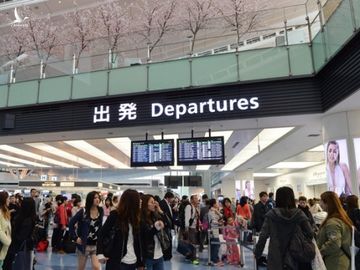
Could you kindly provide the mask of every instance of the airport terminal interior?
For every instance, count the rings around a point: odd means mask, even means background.
[[[235,246],[240,258],[232,265],[228,239],[221,234],[217,250],[220,262],[213,263],[208,239],[203,247],[196,245],[196,260],[187,258],[177,250],[181,225],[171,228],[172,260],[164,262],[164,269],[268,269],[252,255],[257,239],[252,231],[250,220],[243,226],[235,210],[243,197],[251,204],[259,203],[259,192],[274,193],[281,187],[291,187],[296,198],[319,199],[322,193],[333,190],[338,196],[360,195],[360,2],[355,0],[127,0],[0,0],[0,189],[16,199],[37,196],[40,206],[52,201],[54,208],[50,215],[45,240],[50,245],[42,250],[35,246],[31,261],[35,270],[62,270],[79,269],[77,253],[55,248],[51,242],[57,225],[56,217],[57,195],[70,201],[77,194],[84,208],[88,193],[97,191],[103,208],[106,198],[120,197],[127,189],[162,198],[170,191],[179,202],[171,205],[171,215],[179,210],[181,197],[197,195],[202,207],[205,202],[201,200],[204,193],[224,207],[224,198],[230,199],[238,228]],[[89,259],[85,269],[94,269]]]

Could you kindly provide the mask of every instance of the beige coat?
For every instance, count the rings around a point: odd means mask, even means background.
[[[3,215],[1,209],[0,211],[0,241],[3,245],[0,252],[0,260],[4,260],[5,257],[7,253],[9,247],[11,243],[11,227],[10,220],[5,219],[5,218]]]
[[[344,222],[337,218],[330,218],[322,227],[319,233],[317,243],[324,260],[327,270],[346,270],[350,269],[350,260],[344,252],[350,255],[351,236],[351,230]]]

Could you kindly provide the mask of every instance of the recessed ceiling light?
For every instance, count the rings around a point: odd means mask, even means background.
[[[307,151],[314,152],[324,152],[324,146],[323,145],[319,145],[319,146],[313,148]]]
[[[7,155],[1,154],[0,153],[0,158],[10,161],[20,162],[21,163],[29,165],[36,167],[42,167],[47,168],[45,167],[50,167],[50,166],[39,163],[33,162],[26,160],[22,159]]]
[[[280,162],[276,164],[269,167],[267,168],[272,169],[301,169],[317,165],[323,163],[321,162]]]
[[[5,165],[9,167],[15,167],[13,168],[20,167],[26,167],[24,165],[20,164],[15,164],[6,162],[0,161],[0,164]]]
[[[275,177],[281,175],[281,173],[254,173],[253,176],[254,178],[259,177]]]
[[[111,138],[105,139],[113,145],[123,153],[127,156],[130,157],[131,151],[131,142],[130,138],[126,137],[121,137],[123,138]]]
[[[295,127],[286,127],[282,128],[271,128],[262,130],[257,136],[240,151],[228,162],[225,164],[221,170],[225,170],[232,171],[248,160],[254,156],[258,154],[279,139],[291,131]]]
[[[65,141],[63,142],[86,153],[97,158],[97,159],[102,160],[109,164],[110,164],[116,168],[120,168],[124,169],[125,168],[129,168],[129,166],[122,162],[116,159],[104,152],[83,140],[76,140],[72,141]]]
[[[0,145],[0,149],[5,151],[13,153],[19,155],[28,157],[48,163],[56,165],[61,167],[68,168],[77,168],[79,167],[66,163],[62,162],[49,158],[27,151],[11,146],[7,145]]]
[[[91,168],[95,168],[99,169],[104,168],[104,167],[97,164],[84,159],[77,156],[64,151],[55,147],[48,145],[44,143],[28,143],[27,145],[38,149],[42,151],[47,152],[60,157],[67,159],[85,166]]]

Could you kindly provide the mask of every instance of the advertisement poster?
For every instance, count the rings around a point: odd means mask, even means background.
[[[324,145],[325,152],[326,168],[326,174],[328,190],[336,192],[339,196],[344,195],[351,195],[351,182],[349,166],[348,159],[348,152],[347,147],[346,140],[342,140],[330,141]]]
[[[251,199],[253,200],[255,198],[254,193],[254,181],[252,180],[243,180],[242,183],[242,196],[246,196]]]
[[[236,200],[240,200],[240,199],[242,195],[241,181],[240,180],[236,180],[235,183],[235,196]]]
[[[360,138],[355,138],[354,141],[355,154],[356,160],[357,175],[358,179],[359,187],[360,189]]]

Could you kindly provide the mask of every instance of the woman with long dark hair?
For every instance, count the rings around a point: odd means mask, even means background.
[[[3,191],[4,192],[0,192],[0,241],[2,245],[0,253],[0,269],[2,269],[3,263],[9,247],[11,243],[11,221],[10,223],[11,216],[8,208],[9,204],[9,195],[7,192]]]
[[[23,199],[19,212],[16,217],[14,223],[14,227],[12,231],[12,241],[5,259],[3,267],[4,270],[12,270],[12,263],[16,254],[20,251],[21,248],[26,247],[28,251],[33,249],[33,245],[32,234],[34,230],[36,219],[35,201],[30,197],[28,197]]]
[[[320,205],[328,214],[326,218],[321,225],[317,241],[318,246],[323,257],[327,270],[350,269],[350,255],[351,235],[353,223],[347,215],[341,204],[338,195],[334,192],[328,191],[321,194],[321,198]]]
[[[134,270],[143,267],[141,246],[140,233],[140,198],[139,194],[136,190],[128,189],[121,196],[120,202],[117,206],[116,210],[112,211],[101,229],[97,246],[97,252],[100,262],[105,263],[106,261],[106,270]]]
[[[170,244],[170,238],[169,240],[168,235],[164,230],[165,225],[163,213],[158,203],[152,195],[145,195],[142,197],[141,220],[141,233],[142,245],[145,263],[147,270],[164,270],[164,261],[163,257],[164,251],[168,249]]]
[[[259,259],[262,255],[266,242],[267,238],[270,238],[268,253],[268,270],[279,270],[284,269],[284,261],[290,241],[297,225],[299,225],[304,235],[310,239],[313,239],[313,231],[307,217],[300,209],[296,208],[294,192],[290,187],[281,187],[276,192],[276,208],[271,209],[266,215],[254,253],[256,258]],[[305,264],[303,265],[299,265],[294,268],[303,270],[312,269],[310,264]]]
[[[69,229],[71,237],[76,241],[78,253],[78,269],[81,270],[85,269],[88,256],[90,257],[93,270],[100,270],[101,266],[99,261],[96,255],[96,247],[98,239],[98,235],[101,228],[102,227],[103,211],[101,207],[99,207],[100,201],[100,196],[97,191],[93,191],[87,194],[85,208],[78,211],[74,217],[70,220],[69,225]],[[75,228],[75,224],[77,224],[77,229]]]

